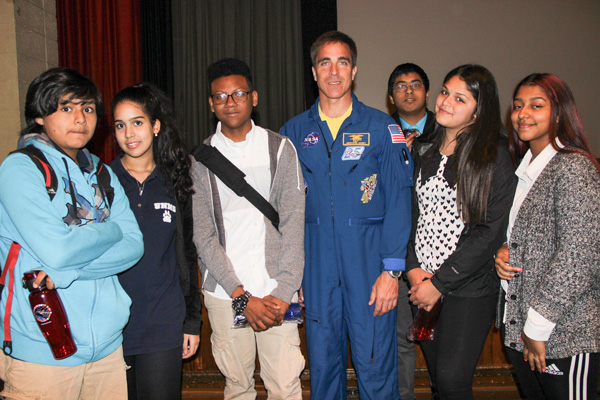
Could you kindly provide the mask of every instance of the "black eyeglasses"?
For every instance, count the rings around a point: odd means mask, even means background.
[[[416,82],[412,82],[409,84],[399,84],[393,87],[393,91],[396,92],[405,92],[408,88],[410,86],[412,90],[421,90],[423,87],[423,83],[418,81],[414,81]]]
[[[222,93],[212,94],[211,96],[215,105],[219,105],[227,103],[229,97],[231,97],[234,102],[239,104],[248,101],[248,96],[252,91],[237,91],[231,94]]]

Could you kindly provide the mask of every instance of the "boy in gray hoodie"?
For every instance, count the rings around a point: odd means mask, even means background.
[[[255,125],[251,118],[252,111],[258,102],[258,94],[253,87],[249,67],[243,61],[236,59],[223,59],[208,66],[208,78],[210,89],[209,104],[219,121],[215,133],[204,142],[215,147],[246,175],[246,181],[271,204],[278,213],[280,222],[277,228],[254,206],[245,198],[237,195],[201,163],[195,162],[192,169],[194,184],[193,206],[194,214],[194,239],[200,259],[204,298],[212,330],[212,351],[217,365],[226,378],[225,397],[255,399],[254,378],[255,357],[257,352],[261,363],[260,375],[271,398],[302,399],[299,375],[304,367],[297,325],[292,323],[281,324],[290,302],[297,298],[296,291],[300,288],[304,265],[304,185],[296,153],[290,141],[283,136]],[[235,311],[244,315],[251,327],[232,329]]]

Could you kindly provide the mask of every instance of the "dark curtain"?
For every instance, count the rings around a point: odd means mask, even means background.
[[[142,50],[143,80],[151,83],[161,89],[172,99],[174,90],[173,66],[172,30],[171,7],[171,0],[143,0],[143,5],[141,8]]]
[[[209,108],[208,100],[209,90],[206,80],[206,69],[209,64],[223,57],[237,57],[247,62],[252,70],[255,87],[259,95],[259,103],[253,116],[257,124],[276,131],[290,118],[304,110],[301,22],[301,0],[251,0],[237,1],[208,0],[198,1],[172,0],[173,36],[174,102],[179,122],[187,134],[189,144],[195,146],[215,131],[216,122]]]
[[[337,5],[335,0],[302,0],[302,32],[305,97],[305,108],[309,108],[316,100],[318,96],[318,89],[312,73],[312,61],[310,55],[310,48],[312,44],[321,34],[331,30],[337,30]]]
[[[71,0],[57,0],[56,5],[58,33],[59,61],[60,65],[74,69],[92,78],[100,89],[108,113],[99,123],[94,137],[87,147],[105,162],[110,162],[116,155],[118,146],[112,133],[112,120],[110,114],[110,102],[118,90],[140,81],[142,77],[141,44],[140,0],[95,0],[91,1]]]

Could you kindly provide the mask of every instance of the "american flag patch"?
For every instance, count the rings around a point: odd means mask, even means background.
[[[387,125],[390,132],[391,136],[392,143],[406,143],[406,139],[399,125],[395,124],[391,125]]]

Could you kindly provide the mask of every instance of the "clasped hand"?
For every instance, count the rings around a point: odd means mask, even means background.
[[[286,312],[289,306],[287,303],[273,296],[269,295],[262,298],[252,296],[249,300],[244,313],[243,313],[253,329],[258,332],[266,330],[271,327],[281,325]]]
[[[407,275],[411,288],[408,293],[410,294],[409,300],[420,309],[422,308],[426,311],[430,311],[442,295],[431,282],[430,278],[434,275],[420,268],[416,268],[409,271]]]

